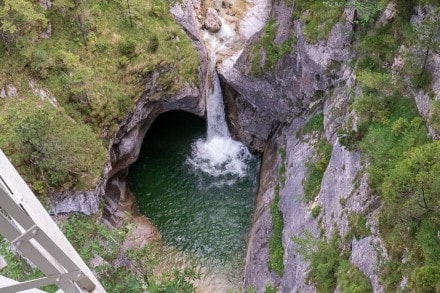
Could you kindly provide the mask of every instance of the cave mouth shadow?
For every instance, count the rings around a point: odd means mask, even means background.
[[[129,188],[133,195],[137,212],[148,217],[158,229],[165,242],[186,252],[193,253],[204,259],[209,257],[208,264],[226,271],[239,278],[245,256],[246,243],[254,212],[259,164],[256,158],[249,165],[249,174],[243,177],[228,175],[235,178],[219,177],[194,169],[186,160],[191,155],[193,142],[206,138],[206,125],[204,120],[195,115],[180,111],[162,113],[153,123],[145,136],[139,156],[137,161],[129,167],[127,180]]]
[[[206,121],[202,118],[194,114],[180,110],[172,110],[161,114],[155,119],[147,131],[142,143],[138,158],[132,165],[134,165],[151,146],[151,144],[159,142],[166,142],[172,140],[174,136],[179,139],[183,139],[185,135],[190,136],[194,132],[200,135],[200,133],[206,133]]]

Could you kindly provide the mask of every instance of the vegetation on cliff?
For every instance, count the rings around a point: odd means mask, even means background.
[[[440,29],[440,8],[437,1],[394,1],[394,17],[386,22],[376,23],[389,1],[352,1],[348,4],[335,1],[299,1],[294,16],[305,23],[304,33],[309,43],[327,39],[329,30],[325,30],[325,22],[316,21],[324,6],[330,6],[329,10],[348,5],[356,10],[355,19],[357,30],[351,39],[357,47],[356,56],[351,65],[356,75],[356,82],[351,93],[351,109],[356,114],[347,120],[346,128],[340,131],[339,140],[347,149],[360,151],[368,162],[369,185],[373,193],[380,196],[382,204],[379,219],[380,236],[384,241],[389,257],[384,260],[379,274],[387,292],[396,292],[401,285],[415,292],[438,292],[440,282],[440,241],[438,237],[440,206],[435,190],[439,189],[436,172],[440,167],[440,155],[437,151],[439,141],[432,141],[428,134],[427,125],[438,135],[438,105],[432,88],[433,76],[427,65],[431,55],[439,53]],[[332,254],[327,248],[334,246],[333,252],[341,247],[345,249],[353,237],[359,239],[369,234],[363,215],[352,214],[349,218],[351,228],[345,239],[313,239],[309,236],[294,239],[300,246],[299,250],[311,264],[310,279],[314,281],[319,291],[326,292],[334,290],[337,286],[343,292],[370,292],[372,288],[356,289],[337,285],[345,273],[338,270],[344,256],[344,250]],[[431,97],[429,118],[425,121],[419,114],[413,97],[415,91],[423,91]],[[421,19],[411,20],[416,5],[425,5]],[[305,126],[310,127],[316,124],[315,117]],[[304,188],[306,199],[310,193],[306,183]],[[329,29],[339,20],[336,14]],[[402,285],[406,277],[409,283]]]
[[[145,79],[159,68],[163,71],[155,81],[155,87],[164,93],[172,94],[179,90],[185,83],[196,84],[198,79],[198,56],[189,39],[170,14],[168,2],[155,0],[106,1],[58,0],[45,5],[29,0],[0,1],[0,90],[2,94],[0,101],[0,146],[36,191],[45,194],[49,191],[57,190],[93,188],[104,162],[107,144],[122,118],[126,115],[145,89]]]
[[[79,253],[84,261],[93,269],[104,288],[109,292],[175,292],[188,293],[196,291],[192,282],[200,276],[191,265],[182,270],[170,269],[171,264],[167,263],[168,254],[176,254],[159,242],[139,247],[125,243],[131,240],[130,236],[135,224],[131,224],[118,228],[110,230],[101,223],[97,222],[97,218],[82,216],[72,216],[61,225],[64,233],[74,247]],[[39,270],[32,267],[10,249],[9,243],[0,236],[0,254],[6,258],[8,265],[5,269],[0,270],[0,274],[18,281],[30,280],[44,276]],[[56,292],[59,288],[54,285],[41,288],[47,292]]]

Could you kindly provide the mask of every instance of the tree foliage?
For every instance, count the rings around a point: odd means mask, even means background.
[[[411,276],[411,286],[414,290],[414,292],[419,293],[440,292],[440,265],[429,265],[427,266],[420,267],[415,270]]]
[[[440,196],[437,194],[440,189],[440,142],[437,141],[427,144],[411,149],[405,153],[405,158],[397,164],[390,172],[389,176],[386,177],[382,187],[384,197],[392,201],[397,201],[406,206],[409,206],[408,210],[410,213],[403,216],[407,216],[417,217],[426,212],[440,212]]]
[[[0,2],[0,35],[4,45],[5,45],[9,52],[14,42],[21,41],[23,47],[24,43],[36,38],[38,32],[47,27],[47,20],[44,12],[40,6],[29,0],[5,0]]]
[[[41,184],[47,188],[64,189],[75,189],[92,188],[101,174],[101,170],[105,159],[105,149],[96,134],[87,125],[75,123],[71,119],[48,103],[26,101],[22,102],[10,103],[6,113],[2,113],[0,121],[0,147],[8,154],[23,173],[28,175],[32,185],[37,185],[45,191]],[[38,175],[30,177],[30,172]],[[33,171],[28,170],[29,166]]]
[[[440,8],[434,7],[431,12],[430,10],[424,18],[416,27],[417,38],[416,39],[416,45],[420,47],[424,50],[422,57],[421,66],[421,70],[419,76],[421,77],[425,71],[427,62],[430,52],[437,53],[440,49]]]
[[[333,292],[337,287],[339,292],[354,293],[367,293],[372,292],[372,288],[371,283],[366,276],[350,263],[348,256],[340,247],[340,240],[335,232],[329,240],[315,238],[310,232],[306,231],[302,237],[293,237],[292,240],[296,243],[297,247],[296,251],[304,257],[304,259],[310,263],[310,272],[308,277],[312,280],[315,285],[318,292]]]

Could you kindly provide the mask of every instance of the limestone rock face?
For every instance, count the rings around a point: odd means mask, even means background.
[[[68,192],[61,194],[57,194],[53,196],[52,205],[50,213],[56,215],[60,214],[75,213],[82,213],[86,215],[91,215],[98,212],[99,206],[99,199],[97,195],[94,191],[86,191],[82,192]]]
[[[355,90],[355,77],[352,70],[346,63],[353,57],[350,35],[354,28],[353,21],[355,15],[353,9],[346,8],[344,21],[336,24],[332,29],[327,40],[311,44],[306,41],[303,22],[291,20],[292,10],[282,1],[272,5],[271,16],[279,26],[274,40],[275,44],[281,44],[287,40],[293,29],[298,39],[292,46],[291,52],[281,57],[271,69],[258,74],[253,73],[251,64],[255,54],[254,45],[258,44],[262,31],[250,37],[239,57],[229,63],[220,64],[218,68],[224,92],[227,114],[232,134],[255,150],[263,151],[263,160],[255,215],[249,238],[243,289],[255,288],[257,292],[263,292],[268,283],[274,285],[282,292],[315,292],[314,286],[307,281],[309,265],[296,250],[292,236],[302,236],[306,230],[319,238],[321,228],[327,237],[337,232],[342,239],[349,229],[349,214],[354,213],[366,213],[367,221],[372,234],[368,240],[360,239],[353,250],[351,260],[370,280],[376,292],[383,292],[377,273],[379,255],[385,255],[378,234],[375,213],[379,207],[377,198],[371,195],[368,185],[368,177],[364,174],[365,166],[358,153],[347,150],[339,144],[338,132],[353,115],[349,106],[351,93]],[[322,180],[321,189],[315,201],[307,203],[304,197],[303,182],[309,176],[307,165],[312,160],[318,141],[312,136],[298,138],[296,134],[313,115],[321,112],[324,116],[324,130],[323,135],[333,148],[329,164]],[[270,212],[270,205],[274,197],[275,188],[279,181],[279,169],[282,165],[286,171],[286,181],[280,188],[280,201],[278,206],[283,216],[284,224],[282,243],[284,250],[284,273],[281,277],[268,270],[268,244],[272,231],[272,220]],[[322,210],[317,219],[313,218],[311,210],[318,205]],[[264,47],[259,53],[260,66],[265,63],[266,54]],[[361,251],[372,254],[368,260],[360,257]],[[285,161],[280,160],[280,150],[286,153]]]
[[[205,19],[204,23],[204,27],[212,33],[216,33],[217,32],[221,29],[222,23],[217,11],[213,8],[208,8]]]
[[[166,73],[170,68],[157,69],[146,78],[146,90],[141,98],[137,101],[135,109],[127,115],[120,125],[119,130],[111,140],[109,152],[110,157],[104,168],[104,174],[97,188],[97,194],[105,198],[104,217],[104,221],[111,226],[119,226],[124,219],[123,214],[119,212],[121,208],[121,203],[127,200],[128,190],[126,179],[128,171],[128,167],[137,160],[144,138],[149,128],[157,117],[164,112],[175,110],[181,110],[192,113],[199,116],[203,116],[204,110],[203,103],[200,102],[200,93],[197,88],[187,85],[181,89],[178,93],[152,100],[150,97],[162,91],[155,86],[156,79],[162,74]]]
[[[52,1],[50,0],[40,0],[39,2],[41,7],[42,7],[47,10],[48,9],[52,7]]]
[[[205,112],[205,83],[201,76],[206,76],[207,65],[205,48],[199,34],[199,28],[195,11],[201,4],[196,0],[183,0],[177,2],[170,10],[176,20],[183,28],[197,50],[200,58],[200,84],[196,86],[184,85],[180,91],[170,95],[162,92],[162,89],[156,86],[156,81],[161,75],[173,70],[172,66],[158,68],[145,78],[145,91],[136,103],[134,110],[129,113],[119,125],[119,129],[111,140],[109,148],[109,159],[104,168],[103,176],[96,190],[97,195],[104,198],[104,204],[103,221],[110,226],[118,226],[123,223],[125,206],[130,197],[126,180],[129,166],[137,160],[143,140],[149,128],[157,117],[164,112],[175,110],[182,110],[202,117]],[[152,95],[158,97],[151,100]]]
[[[307,230],[317,237],[322,233],[325,238],[336,232],[342,240],[350,229],[350,214],[363,214],[366,219],[366,226],[370,235],[348,241],[351,263],[368,277],[375,292],[385,292],[379,280],[379,262],[387,257],[378,230],[378,213],[380,209],[380,200],[370,191],[366,170],[367,164],[358,152],[346,149],[339,141],[339,130],[351,120],[355,126],[357,117],[350,106],[353,92],[357,92],[355,75],[351,63],[355,58],[351,37],[355,28],[356,12],[351,8],[345,9],[344,16],[331,30],[327,40],[308,43],[304,34],[304,22],[292,19],[292,9],[282,1],[258,0],[248,0],[249,8],[235,28],[244,38],[242,49],[236,51],[233,56],[222,57],[217,66],[224,96],[227,119],[232,136],[252,149],[263,153],[261,172],[254,217],[248,241],[243,290],[251,288],[263,293],[267,285],[275,285],[280,292],[316,292],[315,288],[307,279],[309,265],[296,250],[292,236],[301,236]],[[163,112],[174,109],[184,110],[202,116],[204,111],[207,63],[205,47],[201,38],[200,25],[197,21],[197,15],[201,10],[200,0],[181,0],[170,9],[175,18],[182,26],[199,52],[201,63],[199,88],[186,86],[180,93],[153,101],[149,97],[160,92],[154,86],[155,80],[165,69],[159,69],[146,78],[146,91],[136,104],[136,108],[123,121],[110,146],[110,159],[106,166],[103,179],[97,190],[98,195],[105,195],[105,217],[112,226],[119,222],[118,212],[125,201],[128,188],[125,179],[129,165],[137,159],[143,138],[154,119]],[[303,183],[309,175],[308,164],[313,158],[319,141],[312,133],[302,137],[297,136],[298,131],[317,113],[323,113],[324,127],[322,136],[332,147],[329,163],[322,179],[320,190],[314,201],[305,201]],[[282,166],[285,171],[285,182],[279,187],[280,199],[278,207],[283,216],[282,244],[284,251],[284,274],[280,277],[268,269],[269,252],[268,245],[272,230],[272,219],[270,209],[276,187],[280,182],[279,171]],[[285,44],[294,31],[295,41],[291,43],[291,50],[269,68],[264,68],[265,60],[270,57],[264,48],[254,50],[261,40],[263,33],[262,26],[270,18],[277,22],[277,30],[274,40],[275,45]],[[440,57],[433,54],[428,59],[427,69],[433,74],[432,90],[436,97],[440,97]],[[429,119],[431,99],[426,92],[410,93],[415,98],[420,113],[425,119]],[[221,21],[216,10],[209,8],[204,27],[212,32],[220,31]],[[395,19],[395,7],[391,1],[378,23],[387,23]],[[398,59],[392,69],[397,72],[403,67],[404,59]],[[419,22],[424,12],[419,9],[412,22]],[[321,211],[315,219],[312,215],[312,209],[321,206]],[[224,10],[232,9],[230,3],[224,0],[221,6]],[[265,69],[256,74],[253,70],[254,63]],[[285,153],[285,160],[281,159],[280,152]],[[256,54],[258,62],[253,62]]]

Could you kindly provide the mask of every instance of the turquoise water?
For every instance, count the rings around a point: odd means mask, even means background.
[[[135,193],[138,211],[149,217],[159,229],[166,243],[194,256],[207,267],[223,270],[232,276],[240,277],[244,264],[246,241],[251,222],[257,185],[259,162],[257,158],[253,157],[247,161],[247,171],[245,176],[224,175],[216,177],[196,169],[187,161],[191,156],[192,146],[196,141],[205,138],[206,128],[204,120],[190,114],[176,111],[162,114],[153,124],[146,136],[138,161],[130,167],[129,174],[130,189]]]

